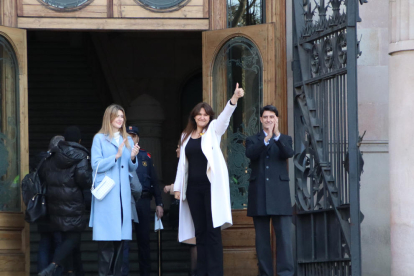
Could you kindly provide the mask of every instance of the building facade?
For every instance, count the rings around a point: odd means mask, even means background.
[[[169,1],[143,0],[89,0],[77,1],[55,0],[3,0],[0,4],[0,44],[2,48],[1,93],[0,167],[2,211],[0,215],[0,270],[6,275],[28,275],[30,271],[30,230],[23,217],[24,204],[20,202],[19,179],[29,171],[30,158],[47,147],[47,141],[54,135],[61,133],[66,125],[78,124],[84,134],[85,145],[89,147],[93,136],[99,128],[104,108],[114,101],[126,107],[128,121],[141,127],[142,146],[152,152],[161,181],[165,185],[173,181],[175,174],[175,147],[190,107],[201,100],[209,102],[219,113],[235,82],[241,82],[247,93],[239,112],[235,114],[223,145],[232,178],[231,186],[234,226],[223,233],[226,275],[257,275],[254,242],[254,229],[251,220],[245,216],[247,169],[248,160],[243,157],[242,139],[260,128],[251,118],[257,117],[258,107],[264,104],[274,103],[280,111],[282,131],[294,136],[293,44],[293,12],[292,1],[173,0]],[[411,98],[410,93],[414,24],[409,1],[381,1],[366,3],[359,8],[362,22],[358,23],[361,55],[358,59],[358,101],[360,134],[366,132],[360,147],[365,163],[361,179],[360,204],[364,219],[361,225],[362,276],[411,275],[411,247],[413,232],[410,190],[412,179],[409,167],[411,158],[409,139],[412,131],[410,126]],[[295,176],[291,168],[290,184],[293,204],[295,200]],[[288,167],[295,168],[292,160]]]

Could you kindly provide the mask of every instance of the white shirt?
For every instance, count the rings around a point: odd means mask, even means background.
[[[117,145],[119,146],[119,144],[120,132],[119,131],[114,133],[114,138]]]
[[[272,139],[276,140],[274,141],[278,141],[280,137],[280,134]],[[269,145],[269,142],[265,142],[267,141],[264,139],[264,143],[266,146]],[[265,135],[266,138],[268,134],[263,130],[263,131]]]

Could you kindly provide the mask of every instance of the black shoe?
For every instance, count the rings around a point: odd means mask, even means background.
[[[52,263],[50,264],[49,265],[49,266],[39,273],[38,276],[53,276],[56,270],[57,266],[56,264]]]

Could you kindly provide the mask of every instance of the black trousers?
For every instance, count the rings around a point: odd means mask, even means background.
[[[221,227],[214,228],[213,225],[211,207],[211,190],[210,186],[196,187],[189,185],[186,194],[192,218],[194,223],[195,229],[197,253],[197,276],[223,276],[223,251],[221,231]]]
[[[122,255],[123,247],[123,241],[98,241],[98,252],[99,256],[98,265],[98,276],[121,276],[121,270],[123,258],[123,253]]]
[[[254,216],[253,218],[256,234],[256,249],[259,267],[260,276],[273,276],[274,274],[272,260],[272,256],[270,240],[270,219],[272,219],[272,225],[273,225],[276,237],[276,252],[277,256],[276,260],[277,272],[278,276],[294,276],[294,265],[292,251],[291,230],[292,216]]]
[[[135,227],[137,244],[138,246],[138,252],[139,264],[140,276],[149,276],[151,271],[150,245],[150,206],[151,198],[140,198],[136,204],[137,211],[139,223],[134,223]]]
[[[80,245],[81,239],[81,232],[61,232],[62,242],[60,246],[56,251],[53,258],[53,262],[60,266],[65,266],[67,272],[68,271],[72,271],[74,270],[73,263],[73,255],[74,249]]]

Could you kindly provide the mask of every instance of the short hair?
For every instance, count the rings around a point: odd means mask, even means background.
[[[65,129],[64,134],[65,140],[69,142],[74,142],[78,143],[81,139],[81,133],[80,129],[76,126],[70,126]]]
[[[260,117],[262,117],[264,112],[265,111],[269,111],[274,112],[277,117],[278,117],[278,111],[276,107],[272,105],[267,105],[265,106],[260,109]]]
[[[50,140],[49,145],[49,151],[53,148],[57,146],[60,141],[65,141],[65,137],[61,136],[62,135],[59,135],[55,136]]]

